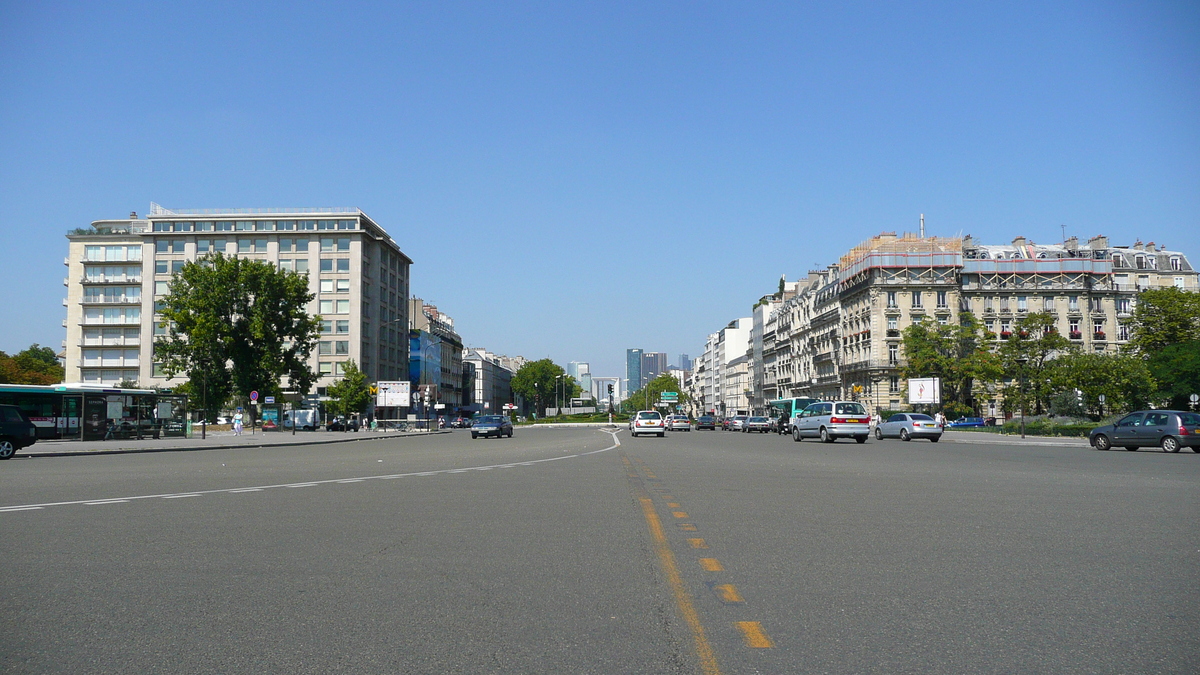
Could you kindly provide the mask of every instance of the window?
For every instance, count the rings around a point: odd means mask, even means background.
[[[337,320],[336,323],[336,332],[340,334],[349,334],[349,320]]]
[[[333,322],[330,320],[320,320],[320,334],[331,334],[333,331]]]
[[[1104,332],[1104,321],[1093,321],[1093,333],[1098,335]]]
[[[319,363],[319,375],[331,375],[332,371],[333,363],[323,361]]]
[[[308,220],[304,220],[302,221],[297,221],[297,230],[316,230],[316,221]]]
[[[333,272],[333,259],[324,258],[320,260],[320,272]]]
[[[335,341],[334,344],[335,349],[335,353],[341,355],[345,355],[349,354],[349,341]]]
[[[947,308],[947,291],[939,290],[937,293],[937,308]]]
[[[898,330],[898,318],[894,316],[890,316],[887,320],[887,330]]]
[[[293,238],[280,238],[278,241],[278,250],[281,252],[291,252],[293,249]]]
[[[197,239],[197,246],[196,250],[198,255],[206,254],[211,250],[212,240],[204,239]]]
[[[939,324],[943,325],[947,325],[949,317],[945,315],[940,315],[937,320]]]
[[[1005,312],[1009,311],[1009,298],[1006,296],[1002,296],[1000,299],[1000,311]]]
[[[985,311],[994,311],[994,302],[992,296],[988,296],[984,298],[984,307]]]
[[[1147,269],[1145,256],[1139,255],[1135,257],[1135,265],[1137,269]]]
[[[319,300],[319,313],[322,315],[328,315],[334,313],[334,300]]]
[[[889,393],[899,393],[900,389],[899,376],[890,376],[889,381]]]
[[[338,293],[348,293],[350,289],[350,279],[338,279],[336,282],[336,289]]]
[[[1017,308],[1018,312],[1026,312],[1028,308],[1027,305],[1027,296],[1017,296]]]
[[[319,355],[327,355],[332,354],[332,343],[329,341],[320,341],[318,344],[318,351]]]
[[[1127,323],[1119,322],[1117,328],[1117,340],[1125,341],[1129,339],[1129,326]]]
[[[911,308],[922,308],[922,293],[919,291],[913,291],[911,295]]]
[[[233,222],[225,221],[220,222],[215,222],[215,231],[233,231],[234,227]]]
[[[888,356],[890,365],[896,365],[898,362],[898,345],[888,345]]]
[[[988,333],[994,333],[995,324],[994,320],[985,320],[985,328]]]
[[[319,283],[319,293],[334,293],[334,279],[321,279]]]
[[[887,308],[894,308],[898,307],[897,300],[897,291],[887,291]]]
[[[341,314],[350,314],[350,301],[347,299],[344,300],[340,299],[335,301],[336,305],[336,313]]]
[[[179,273],[183,268],[187,261],[183,260],[172,260],[171,263],[171,273],[174,274]]]
[[[1043,299],[1043,311],[1048,312],[1052,312],[1054,309],[1054,298],[1051,296],[1045,296]]]
[[[336,260],[336,271],[348,273],[350,270],[350,260],[347,258],[340,258]]]
[[[254,221],[236,221],[235,226],[235,231],[254,231]]]
[[[350,249],[350,238],[345,238],[339,237],[337,240],[337,251],[348,252]]]
[[[301,259],[295,259],[294,264],[296,272],[303,273],[307,273],[309,269],[309,261],[306,257]]]
[[[1118,313],[1126,314],[1130,313],[1130,298],[1118,298],[1116,301],[1116,308]]]
[[[156,242],[156,253],[184,253],[184,240],[178,240],[158,239]]]
[[[1170,269],[1175,271],[1179,271],[1182,269],[1181,258],[1177,256],[1172,256],[1170,259]]]
[[[290,231],[296,229],[296,221],[276,221],[276,229],[282,231]]]
[[[169,274],[169,266],[168,261],[164,260],[155,260],[155,274]]]
[[[320,238],[320,251],[325,252],[333,252],[335,249],[335,239],[331,238]]]
[[[155,295],[164,295],[168,294],[169,290],[169,283],[165,281],[155,281]]]
[[[274,231],[276,227],[275,221],[257,221],[256,227],[257,231]]]
[[[295,251],[309,251],[309,239],[302,237],[295,239]]]
[[[213,231],[215,225],[211,222],[196,222],[195,227],[196,231],[208,232]]]
[[[1080,336],[1080,321],[1077,319],[1070,319],[1069,322],[1069,332],[1070,336],[1074,338]]]
[[[247,253],[252,252],[253,241],[249,239],[237,239],[237,249],[238,253]]]
[[[293,259],[279,259],[279,269],[283,271],[294,271]]]
[[[267,253],[267,239],[256,239],[254,245],[254,250],[259,253]]]
[[[1184,277],[1178,276],[1174,278],[1174,286],[1181,289],[1185,289],[1185,281]]]
[[[1079,311],[1079,300],[1078,296],[1073,295],[1069,297],[1069,311]]]

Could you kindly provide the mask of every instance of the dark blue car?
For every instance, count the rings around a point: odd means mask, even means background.
[[[946,428],[950,429],[957,428],[980,427],[985,427],[985,422],[984,418],[978,417],[966,417],[947,423]]]

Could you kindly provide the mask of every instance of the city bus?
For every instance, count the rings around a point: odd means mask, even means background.
[[[183,428],[187,396],[149,390],[80,385],[30,385],[0,384],[0,403],[18,406],[36,426],[38,439],[102,440],[112,431],[123,436],[156,435]]]
[[[796,415],[810,404],[821,401],[820,399],[812,398],[800,397],[796,398],[776,399],[767,403],[768,411],[769,416],[777,422],[786,416],[786,419],[790,422]],[[784,427],[788,425],[782,425],[778,427],[779,433],[789,433],[790,429]]]

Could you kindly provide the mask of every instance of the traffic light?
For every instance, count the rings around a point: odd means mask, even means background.
[[[614,385],[610,383],[610,384],[607,385],[607,390],[609,395],[612,395],[614,392]]]

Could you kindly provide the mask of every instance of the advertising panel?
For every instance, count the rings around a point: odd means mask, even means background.
[[[408,381],[381,381],[377,383],[378,391],[376,395],[376,407],[409,407],[410,403],[411,389],[411,383]]]
[[[908,385],[908,404],[940,404],[940,378],[912,378],[907,380]]]

